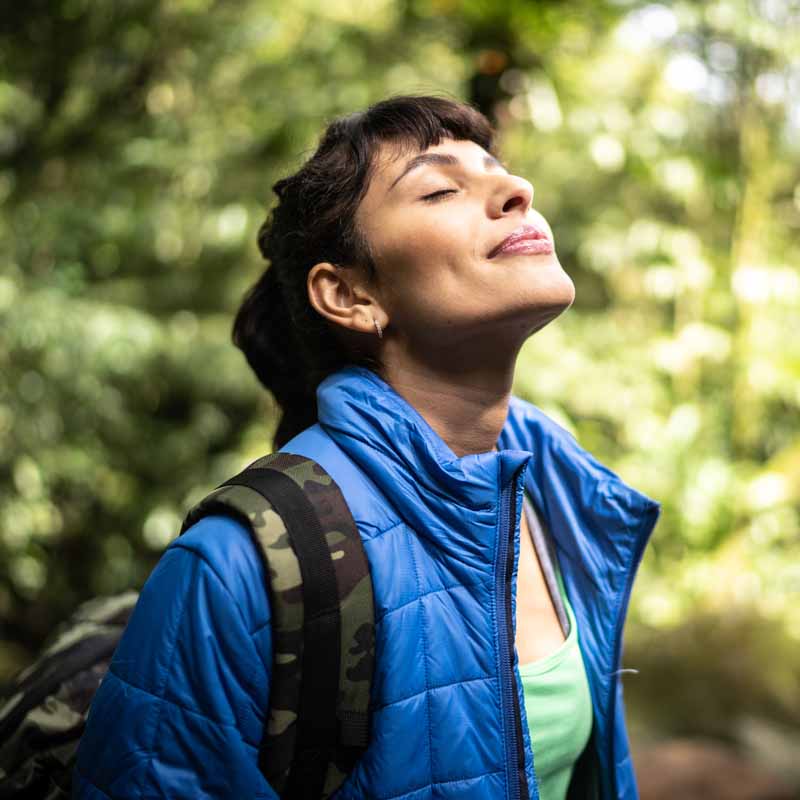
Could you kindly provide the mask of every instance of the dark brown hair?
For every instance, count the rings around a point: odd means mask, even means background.
[[[355,213],[368,187],[376,155],[382,143],[394,143],[423,151],[446,138],[473,141],[493,154],[494,131],[488,120],[472,106],[442,96],[393,96],[362,111],[331,121],[316,150],[297,172],[276,182],[272,188],[279,200],[258,231],[258,247],[270,265],[246,295],[233,323],[233,343],[242,350],[260,382],[271,392],[283,412],[273,443],[277,449],[317,420],[316,391],[320,381],[348,363],[361,364],[379,372],[381,363],[365,352],[352,352],[332,333],[331,324],[309,304],[306,276],[315,264],[326,261],[338,266],[360,266],[371,281],[376,275],[376,266],[368,244],[355,224]]]

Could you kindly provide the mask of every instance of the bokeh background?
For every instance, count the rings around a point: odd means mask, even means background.
[[[141,586],[192,502],[271,447],[276,412],[229,339],[232,316],[246,288],[262,270],[254,235],[273,199],[270,185],[309,156],[326,121],[394,93],[442,93],[471,101],[497,123],[504,159],[535,185],[535,205],[552,224],[561,261],[578,288],[574,307],[528,342],[522,354],[514,391],[545,410],[630,483],[663,503],[663,512],[636,583],[627,629],[624,688],[641,780],[700,762],[708,773],[734,771],[726,797],[769,797],[770,786],[800,786],[800,3],[774,0],[650,3],[621,0],[291,0],[29,0],[4,6],[0,19],[0,540],[1,682],[30,660],[52,627],[84,598]]]

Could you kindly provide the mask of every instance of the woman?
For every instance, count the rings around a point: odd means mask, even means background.
[[[340,485],[362,536],[372,572],[376,611],[376,661],[370,746],[337,795],[342,798],[635,798],[619,679],[622,629],[635,569],[659,514],[659,504],[626,485],[533,406],[511,395],[516,359],[525,340],[572,305],[575,287],[558,262],[549,225],[532,207],[533,187],[498,161],[489,122],[470,106],[437,97],[395,97],[329,125],[316,152],[297,173],[274,185],[280,202],[260,231],[259,245],[270,266],[250,292],[236,317],[234,340],[284,411],[275,439],[281,450],[315,458]],[[75,774],[78,797],[275,797],[256,765],[271,663],[269,609],[255,552],[242,525],[211,516],[172,543],[151,576],[91,711]]]

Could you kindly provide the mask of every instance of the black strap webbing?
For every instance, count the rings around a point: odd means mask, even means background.
[[[283,797],[292,798],[319,797],[322,793],[328,763],[338,743],[337,705],[339,686],[341,627],[339,594],[329,548],[313,506],[304,492],[295,481],[281,472],[268,468],[249,468],[222,485],[245,485],[266,497],[286,525],[290,543],[298,560],[303,586],[304,621],[302,666],[295,755]]]

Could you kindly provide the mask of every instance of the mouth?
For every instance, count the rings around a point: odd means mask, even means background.
[[[493,248],[488,255],[489,259],[501,254],[549,254],[553,252],[553,242],[543,229],[530,223],[525,223],[517,228],[505,239]]]

